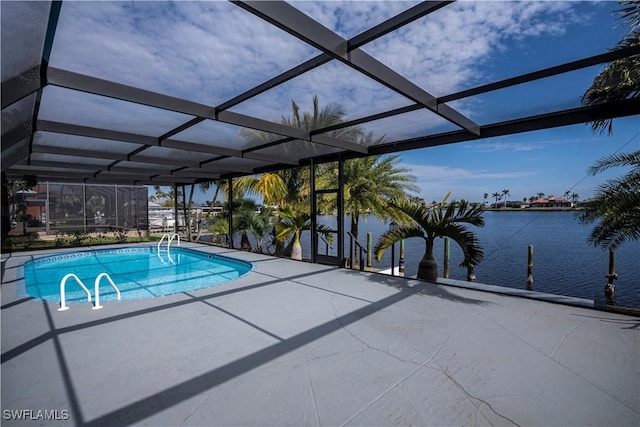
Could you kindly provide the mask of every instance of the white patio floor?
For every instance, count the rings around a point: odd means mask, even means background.
[[[105,303],[102,310],[93,311],[88,304],[76,304],[66,312],[57,312],[57,305],[20,297],[20,264],[41,252],[2,255],[2,425],[67,425],[90,426],[150,425],[251,426],[431,425],[444,426],[473,425],[613,426],[640,425],[640,318],[573,306],[324,266],[193,244],[182,245],[256,262],[254,271],[235,281],[216,287],[154,299]],[[68,411],[69,419],[53,421],[12,419],[11,409],[35,419],[41,410]]]

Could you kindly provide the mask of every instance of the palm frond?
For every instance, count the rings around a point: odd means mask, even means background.
[[[463,266],[476,266],[484,257],[483,251],[478,243],[477,236],[467,228],[466,224],[477,226],[484,226],[484,220],[482,216],[483,208],[481,204],[470,204],[464,200],[458,202],[454,201],[445,206],[449,193],[442,202],[430,208],[426,208],[423,204],[418,204],[405,200],[393,200],[389,206],[402,212],[413,221],[414,226],[403,226],[385,232],[376,245],[375,255],[380,259],[384,250],[396,242],[405,238],[416,237],[422,237],[426,242],[425,258],[432,259],[433,242],[436,237],[449,237],[462,248],[464,255]]]
[[[459,224],[449,223],[442,231],[442,237],[448,237],[459,245],[463,252],[464,258],[460,265],[462,267],[474,267],[480,263],[484,257],[484,253],[482,248],[479,244],[476,234],[469,230],[464,226]]]
[[[595,175],[610,168],[625,166],[633,166],[637,167],[640,166],[640,150],[629,153],[620,153],[605,157],[599,160],[587,170],[590,175]]]
[[[598,187],[596,196],[580,215],[579,219],[582,224],[589,224],[598,221],[592,230],[587,240],[595,246],[613,250],[626,241],[633,240],[640,240],[640,150],[635,152],[610,156],[605,158],[594,164],[591,169],[595,174],[614,166],[633,166],[632,170],[622,176],[607,181]]]
[[[619,101],[640,96],[640,54],[613,61],[599,74],[595,78],[590,86],[582,97],[582,105],[593,105],[608,102]],[[640,1],[621,1],[621,5],[625,6],[617,12],[624,21],[622,25],[630,25],[630,32],[618,42],[617,48],[625,48],[640,45],[640,8]],[[592,122],[591,126],[593,131],[602,133],[606,130],[611,135],[613,119],[599,119]]]
[[[401,226],[396,228],[389,230],[381,235],[374,248],[374,255],[377,259],[380,262],[385,251],[394,244],[402,240],[414,237],[418,237],[425,238],[425,232],[420,226]]]
[[[623,20],[623,25],[627,25],[631,27],[632,30],[640,26],[640,1],[634,0],[625,0],[623,1],[619,1],[620,5],[625,6],[616,12],[619,16],[619,19]]]

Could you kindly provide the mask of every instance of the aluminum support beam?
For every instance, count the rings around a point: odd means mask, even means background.
[[[2,109],[3,109],[24,98],[34,93],[42,87],[40,79],[40,66],[38,65],[6,81],[2,82],[1,87],[1,97]]]
[[[378,38],[396,30],[441,8],[449,4],[453,3],[453,1],[425,1],[385,21],[354,37],[348,41],[348,51],[362,46]]]
[[[437,10],[447,4],[451,3],[451,1],[428,1],[419,4],[386,21],[379,24],[347,41],[347,52],[372,41],[411,22]],[[280,74],[216,107],[217,111],[223,111],[228,109],[307,72],[332,60],[333,56],[323,53],[315,57]]]
[[[113,153],[101,151],[88,150],[65,147],[60,147],[41,145],[39,144],[32,147],[32,153],[51,154],[70,156],[76,157],[91,158],[111,160],[127,160],[127,153]]]
[[[300,163],[298,159],[288,158],[283,156],[268,154],[263,154],[256,152],[251,152],[247,153],[243,153],[242,156],[244,158],[263,161],[267,162],[284,164],[289,165],[296,166]]]
[[[41,120],[37,120],[37,131],[42,131],[65,134],[110,140],[140,144],[150,146],[158,146],[159,142],[157,138],[148,136],[112,130],[96,128],[72,124]]]
[[[18,163],[28,158],[29,154],[29,138],[27,137],[11,145],[11,147],[2,150],[1,155],[1,160],[2,170],[7,171],[12,167]]]
[[[495,137],[572,125],[592,122],[599,119],[615,118],[636,115],[640,114],[640,97],[611,103],[572,109],[486,125],[481,128],[481,138]],[[370,149],[371,154],[385,154],[461,142],[478,139],[463,131],[457,131],[420,138],[416,138],[375,146]]]
[[[223,156],[236,157],[242,157],[242,151],[222,147],[212,146],[204,144],[188,142],[179,140],[168,139],[160,142],[160,146],[164,147],[184,150],[205,153]]]
[[[347,41],[294,7],[284,2],[260,1],[233,2],[246,10],[326,53],[402,95],[413,100],[446,119],[474,134],[479,135],[479,126],[469,119],[449,107],[443,108],[438,108],[436,98],[360,49],[353,49],[347,53]]]
[[[452,94],[438,98],[439,103],[449,102],[460,99],[533,81],[600,64],[610,62],[627,57],[640,54],[640,45],[613,50],[604,54],[597,55],[563,64],[556,66],[543,69],[484,85]]]
[[[273,122],[229,111],[216,112],[215,108],[208,106],[161,94],[69,71],[49,67],[48,74],[48,80],[50,84],[71,89],[108,97],[125,101],[176,112],[197,117],[175,129],[165,134],[160,138],[155,138],[154,144],[148,143],[144,145],[159,145],[164,142],[161,138],[170,137],[202,121],[203,118],[215,120],[226,123],[302,140],[312,141],[309,132],[299,129],[292,128]],[[349,146],[349,142],[343,140],[340,145]],[[326,143],[334,147],[336,142]],[[353,144],[351,148],[356,149],[357,144]]]
[[[146,90],[65,70],[50,67],[47,74],[48,82],[53,85],[66,88],[108,97],[162,109],[205,118],[215,119],[215,111],[212,107],[178,98],[160,94]]]
[[[30,137],[32,132],[32,119],[28,120],[16,126],[12,129],[2,134],[1,141],[2,151],[9,149],[15,144],[26,138]]]

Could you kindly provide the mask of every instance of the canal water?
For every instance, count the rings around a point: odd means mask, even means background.
[[[526,290],[528,245],[534,245],[533,291],[591,299],[603,299],[603,290],[608,272],[609,253],[586,242],[592,226],[584,226],[578,222],[575,211],[486,211],[484,228],[471,227],[477,234],[486,257],[475,269],[477,282]],[[640,307],[640,242],[626,242],[616,251],[616,269],[618,276],[614,304],[627,307]],[[405,240],[405,276],[416,276],[418,264],[424,253],[424,241],[418,237]],[[372,216],[360,219],[359,230],[359,242],[366,246],[366,234],[372,232],[374,245],[382,233],[389,229],[389,225]],[[460,248],[452,242],[450,254],[450,278],[465,280],[467,271],[459,265],[463,257]],[[437,239],[435,249],[440,277],[443,273],[444,244],[442,239]],[[373,259],[372,267],[382,269],[390,268],[392,251],[388,249],[380,263]],[[301,237],[304,258],[309,258],[311,254],[309,231],[304,231]],[[335,224],[335,219],[324,217],[318,222]],[[345,231],[350,230],[350,221],[348,217],[345,221]],[[349,241],[347,236],[345,244],[345,255],[347,257]],[[396,245],[396,263],[400,245]],[[323,243],[320,243],[320,252],[324,252]],[[335,246],[329,252],[336,254]],[[235,241],[238,248],[239,242],[238,236]]]
[[[577,221],[575,212],[567,211],[542,212],[538,211],[488,211],[484,213],[485,224],[484,228],[470,227],[477,233],[480,244],[484,248],[485,258],[475,269],[477,282],[526,290],[528,246],[533,245],[534,257],[533,290],[547,293],[591,299],[601,298],[608,273],[609,253],[586,242],[592,226],[584,226]],[[616,252],[616,269],[617,273],[615,303],[622,306],[640,307],[640,242],[626,242]],[[418,264],[424,253],[424,240],[417,238],[405,240],[405,275],[412,276],[417,273]],[[373,245],[389,225],[369,216],[365,222],[361,220],[359,228],[359,241],[366,243],[366,232],[373,232]],[[466,280],[467,270],[459,266],[463,258],[461,249],[453,241],[451,247],[450,278]],[[437,239],[435,250],[440,275],[443,274],[444,245],[442,239]],[[386,268],[390,266],[390,248],[380,264],[374,261],[373,267]],[[395,253],[398,258],[399,248],[397,244]]]

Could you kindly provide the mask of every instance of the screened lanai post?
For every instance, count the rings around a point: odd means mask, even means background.
[[[83,225],[83,231],[86,232],[87,230],[87,209],[86,211],[87,204],[86,187],[86,183],[83,182],[82,185],[83,205],[82,203]],[[26,220],[22,220],[25,227],[25,231],[24,233],[26,236]],[[116,220],[116,227],[117,225],[117,218]]]
[[[184,222],[186,234],[186,239],[191,242],[191,234],[190,211],[190,206],[187,206],[186,193],[186,184],[182,184],[182,198],[183,212]]]
[[[228,221],[228,246],[231,250],[234,248],[233,237],[233,178],[228,178],[228,208],[229,212]]]
[[[344,159],[342,155],[340,155],[338,161],[338,181],[337,204],[337,211],[338,219],[337,217],[338,233],[338,259],[342,266],[344,266],[344,192]]]
[[[49,181],[47,181],[46,184],[46,193],[45,210],[46,216],[45,231],[48,236],[50,232],[50,200],[49,185]]]
[[[310,164],[310,182],[311,194],[310,201],[311,223],[311,262],[316,264],[316,255],[318,246],[317,227],[317,221],[316,210],[317,206],[316,199],[315,176],[316,170],[316,165],[313,159],[311,159]]]
[[[176,233],[178,232],[178,224],[179,220],[178,211],[178,188],[177,184],[173,185],[174,207],[174,221],[173,232]]]

